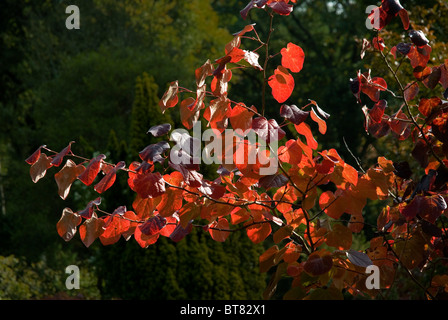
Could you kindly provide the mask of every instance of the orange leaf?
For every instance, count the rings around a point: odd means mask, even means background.
[[[309,125],[304,122],[303,122],[298,125],[295,125],[296,131],[300,134],[306,137],[307,144],[311,149],[316,150],[318,146],[318,144],[313,135]]]
[[[182,205],[182,200],[183,200],[182,196],[183,190],[179,189],[172,188],[168,188],[165,193],[164,193],[160,202],[157,206],[157,210],[158,210],[160,215],[164,217],[168,217],[178,210],[181,209]]]
[[[287,68],[292,72],[299,72],[302,70],[304,62],[305,56],[304,52],[301,47],[298,46],[290,42],[291,43],[288,43],[286,48],[281,49],[281,53],[282,57],[281,63],[283,67]]]
[[[340,199],[336,198],[335,194],[330,191],[326,191],[321,194],[321,195],[319,199],[319,204],[321,209],[330,217],[334,219],[339,219],[340,216],[345,212],[345,208],[343,204]]]
[[[244,133],[248,130],[252,128],[252,119],[255,113],[250,111],[246,108],[245,108],[243,103],[238,103],[232,110],[229,118],[232,128],[235,130],[239,129]],[[256,109],[253,105],[250,109],[255,111],[256,113]]]
[[[278,66],[273,75],[268,79],[268,83],[272,90],[272,94],[274,98],[277,102],[282,103],[286,101],[291,95],[293,91],[295,85],[293,76],[288,72],[288,70],[281,66]]]
[[[296,140],[290,139],[292,140],[287,141],[285,145],[286,146],[280,146],[278,150],[278,158],[283,162],[288,163],[293,165],[295,164],[296,165],[300,163],[302,158],[302,149]]]
[[[357,214],[352,214],[350,218],[350,220],[348,224],[348,227],[352,232],[357,233],[361,232],[364,226],[364,219],[361,213],[360,215]]]
[[[271,225],[268,223],[263,223],[259,224],[252,225],[246,229],[249,238],[252,242],[256,244],[261,242],[265,240],[271,233],[272,232]]]
[[[347,227],[341,224],[335,224],[332,229],[327,235],[326,244],[329,246],[334,247],[340,250],[349,250],[352,244],[352,234],[351,230]]]
[[[105,230],[99,237],[100,241],[104,246],[113,244],[117,242],[120,238],[121,234],[125,232],[129,229],[130,225],[130,221],[122,218],[117,215],[110,215],[105,220]]]
[[[347,181],[356,186],[358,181],[358,171],[354,168],[346,163],[344,163],[342,174],[343,178]]]
[[[161,200],[161,197],[153,198],[141,198],[137,193],[137,195],[132,205],[138,218],[142,220],[145,220],[153,214],[153,212]]]
[[[283,256],[283,260],[287,263],[292,263],[298,260],[300,256],[302,249],[300,245],[297,245],[292,242],[289,242],[285,247],[287,248]]]
[[[271,267],[275,265],[274,261],[275,257],[279,251],[277,246],[275,245],[268,249],[259,257],[259,261],[260,273],[263,273],[268,271]]]
[[[326,121],[319,117],[319,116],[314,109],[315,108],[311,108],[311,114],[310,114],[313,121],[315,121],[318,125],[319,131],[321,134],[325,134],[327,130],[327,126]]]
[[[144,235],[141,231],[139,227],[135,228],[134,237],[138,244],[143,248],[145,248],[152,244],[156,243],[159,237],[159,233],[149,236]]]

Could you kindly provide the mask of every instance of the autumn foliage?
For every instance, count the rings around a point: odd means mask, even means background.
[[[51,169],[59,171],[55,175],[59,196],[66,199],[74,182],[78,180],[101,195],[113,187],[117,175],[127,175],[128,186],[135,194],[134,202],[109,211],[101,209],[101,196],[94,199],[78,212],[64,207],[56,231],[67,242],[77,234],[87,248],[96,240],[108,246],[123,238],[127,241],[133,238],[142,248],[157,244],[158,237],[167,237],[176,242],[180,241],[195,228],[201,228],[216,241],[223,242],[235,232],[245,232],[254,243],[260,243],[271,237],[274,244],[259,257],[260,272],[274,271],[263,298],[271,299],[280,278],[291,277],[291,289],[283,296],[288,299],[341,299],[346,295],[375,297],[392,286],[398,270],[405,270],[410,280],[416,282],[429,300],[446,295],[448,284],[446,272],[448,252],[446,221],[447,216],[448,148],[448,102],[442,100],[448,98],[448,59],[438,65],[428,66],[432,48],[421,31],[409,30],[409,42],[385,44],[380,33],[396,17],[401,18],[404,32],[410,28],[408,13],[397,0],[383,0],[378,12],[370,14],[369,18],[380,17],[380,28],[374,32],[371,40],[365,39],[362,52],[380,55],[396,81],[390,85],[373,70],[355,71],[349,86],[365,117],[364,127],[367,133],[377,138],[393,135],[399,141],[411,141],[413,145],[409,162],[379,157],[375,166],[369,168],[355,167],[344,160],[334,148],[326,149],[318,144],[317,135],[326,133],[329,116],[318,104],[318,96],[302,107],[287,102],[300,81],[300,72],[306,63],[306,49],[291,41],[279,52],[269,52],[269,41],[274,32],[272,26],[273,16],[289,16],[296,1],[252,0],[240,12],[245,20],[253,9],[266,11],[271,27],[266,40],[261,40],[254,24],[249,24],[225,46],[222,57],[207,61],[195,71],[196,88],[183,88],[177,81],[172,81],[159,103],[162,112],[179,107],[182,125],[189,131],[201,117],[233,153],[243,147],[247,155],[255,152],[274,159],[278,165],[277,173],[267,175],[259,174],[264,163],[247,161],[221,164],[213,180],[207,180],[199,170],[204,164],[188,163],[176,164],[169,158],[172,147],[189,143],[189,135],[174,135],[170,124],[155,124],[147,133],[161,140],[144,148],[132,164],[106,162],[106,156],[102,154],[92,158],[85,158],[72,152],[73,141],[58,153],[42,144],[26,161],[30,166],[31,180],[36,183]],[[248,106],[242,101],[233,101],[228,89],[233,69],[246,68],[263,74],[262,106]],[[363,252],[352,249],[353,239],[365,226],[365,206],[375,200],[387,200],[387,205],[377,213],[375,235]],[[266,149],[244,138],[238,141],[225,141],[225,129],[253,130],[259,139],[266,142]],[[377,265],[380,271],[380,289],[366,289],[366,269],[369,265]],[[391,67],[396,59],[407,59],[414,71],[412,79],[402,79],[398,68]],[[265,95],[270,93],[278,104],[268,106],[278,110],[278,119],[265,118]],[[434,91],[434,96],[419,97],[419,90],[423,87]],[[243,41],[254,41],[259,47],[252,51],[245,49]],[[423,284],[414,274],[426,272],[432,276]],[[422,174],[411,172],[410,161],[417,162]],[[269,147],[274,140],[280,144],[277,151]],[[271,64],[278,53],[281,63]]]

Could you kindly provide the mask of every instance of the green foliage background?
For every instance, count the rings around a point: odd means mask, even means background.
[[[31,1],[3,0],[0,5],[0,266],[0,299],[39,299],[63,292],[71,297],[80,294],[65,289],[65,267],[73,263],[82,267],[81,293],[85,298],[106,299],[259,299],[269,278],[258,272],[258,256],[263,250],[262,245],[253,245],[242,232],[231,236],[224,244],[211,241],[208,234],[197,231],[177,244],[163,238],[155,245],[143,250],[134,241],[127,243],[122,240],[115,246],[103,247],[97,242],[87,250],[77,237],[67,244],[57,235],[55,226],[64,207],[80,210],[97,195],[80,183],[75,183],[67,201],[60,200],[51,174],[34,185],[29,177],[29,167],[24,161],[38,146],[45,144],[54,150],[60,150],[73,140],[75,153],[88,157],[104,152],[111,162],[138,160],[138,152],[155,140],[144,133],[153,125],[167,122],[179,128],[180,118],[174,108],[161,115],[157,104],[168,83],[176,79],[186,87],[194,86],[194,70],[207,60],[221,57],[226,43],[247,24],[254,22],[262,38],[267,32],[266,18],[261,11],[252,10],[248,20],[244,22],[238,14],[248,1],[228,0],[146,0],[142,1],[76,0],[69,2],[81,9],[81,30],[66,30],[65,25],[67,1]],[[356,165],[342,142],[344,137],[354,153],[367,165],[378,151],[387,149],[363,132],[361,110],[349,90],[348,81],[360,69],[371,67],[359,59],[360,39],[370,34],[364,25],[366,7],[373,1],[353,0],[300,0],[293,15],[276,18],[271,52],[278,52],[289,40],[304,48],[306,55],[305,66],[296,81],[296,89],[290,101],[300,107],[313,98],[330,116],[327,136],[316,135],[325,148],[336,148],[349,163]],[[432,34],[441,43],[447,42],[447,15],[443,16],[443,1],[402,1],[412,17],[418,13],[429,22]],[[260,106],[261,77],[252,70],[235,71],[230,90],[233,100]],[[103,196],[103,205],[110,211],[121,205],[132,206],[132,194],[125,192],[126,177],[120,177],[117,185]],[[268,99],[268,114],[278,118],[278,104]],[[373,204],[368,210],[378,209]]]

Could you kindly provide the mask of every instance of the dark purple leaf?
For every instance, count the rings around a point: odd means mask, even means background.
[[[86,208],[81,211],[78,212],[78,214],[82,217],[86,219],[90,219],[94,211],[94,206],[97,206],[101,204],[101,197],[99,197],[94,200],[90,201],[86,207]]]
[[[64,157],[71,152],[71,144],[75,142],[73,140],[72,143],[71,141],[67,147],[66,147],[60,152],[55,156],[51,163],[51,165],[55,166],[56,167],[60,166],[62,162]]]
[[[157,125],[150,128],[147,133],[151,133],[154,137],[158,137],[167,134],[171,129],[171,125],[168,123],[164,123],[166,124]]]
[[[409,33],[410,38],[413,43],[419,47],[422,47],[428,44],[429,42],[429,40],[428,40],[423,32],[419,30],[411,30]]]
[[[296,125],[298,125],[307,119],[308,115],[309,115],[309,111],[304,111],[299,108],[295,105],[289,105],[283,104],[280,109],[280,116],[290,121]]]
[[[189,222],[186,228],[183,228],[181,224],[177,225],[177,226],[171,234],[170,237],[171,240],[175,242],[179,242],[181,240],[187,235],[191,232],[193,226],[192,225],[192,221],[189,221]]]
[[[258,134],[260,138],[268,143],[274,141],[281,140],[286,134],[278,125],[276,121],[273,119],[268,120],[264,117],[259,117],[252,120],[252,129]]]
[[[245,8],[240,11],[240,13],[243,19],[246,19],[248,14],[250,10],[257,6],[258,7],[260,8],[264,6],[268,0],[251,0],[246,6]]]
[[[162,141],[155,144],[152,144],[144,148],[139,154],[140,157],[143,161],[156,162],[162,163],[165,159],[165,158],[161,156],[166,150],[170,149],[170,147],[169,143],[165,141]]]
[[[146,222],[139,226],[141,232],[146,235],[149,236],[154,235],[158,233],[165,227],[167,222],[165,217],[163,217],[159,215],[155,215],[155,216],[147,220]]]
[[[278,188],[283,186],[287,184],[288,180],[288,178],[282,174],[273,174],[275,175],[264,176],[259,180],[258,185],[266,190],[272,188]]]
[[[267,6],[269,7],[275,12],[281,15],[288,15],[292,12],[293,8],[293,5],[288,4],[284,2],[272,2]]]

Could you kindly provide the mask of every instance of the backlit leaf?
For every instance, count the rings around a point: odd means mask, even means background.
[[[84,172],[85,168],[81,164],[77,165],[69,158],[64,166],[59,172],[54,175],[55,179],[58,186],[58,193],[61,198],[65,200],[69,194],[72,183],[76,180],[78,176]]]
[[[239,129],[244,133],[248,130],[252,128],[252,119],[257,109],[253,106],[249,109],[255,111],[253,112],[249,111],[245,106],[243,103],[238,103],[240,104],[235,105],[230,114],[229,119],[233,129],[235,130]]]
[[[104,231],[99,237],[100,241],[104,246],[113,244],[117,242],[120,238],[122,233],[126,232],[130,226],[130,221],[121,217],[121,216],[116,214],[112,214],[111,216],[106,217],[105,222]]]
[[[291,43],[288,43],[286,48],[281,49],[282,60],[281,61],[282,66],[289,69],[291,72],[295,72],[296,73],[301,71],[303,67],[305,56],[305,54],[300,46],[298,46],[290,42]]]
[[[76,213],[75,213],[69,208],[65,208],[60,219],[57,223],[57,226],[56,224],[58,234],[66,241],[67,241],[71,240],[76,233],[77,229],[77,226],[82,222],[82,218]]]
[[[77,178],[86,185],[88,186],[93,183],[94,180],[98,174],[101,168],[101,162],[107,157],[103,154],[100,154],[91,160],[87,166],[85,171]]]
[[[178,82],[177,80],[175,81],[170,83],[170,85],[168,89],[164,94],[162,98],[159,102],[159,106],[163,114],[166,110],[166,109],[174,107],[178,102]]]
[[[165,182],[159,172],[153,173],[150,172],[139,176],[134,180],[134,189],[142,199],[150,197],[155,198],[165,193]]]
[[[42,178],[45,176],[47,169],[48,169],[52,166],[51,163],[52,159],[47,157],[47,155],[43,153],[41,153],[38,160],[34,162],[33,163],[30,168],[30,175],[33,182],[36,183]]]
[[[350,249],[350,248],[352,244],[352,234],[351,230],[347,227],[341,224],[337,224],[333,226],[331,231],[327,234],[326,243],[329,246],[334,247],[340,250],[345,250]]]
[[[103,193],[111,187],[114,183],[116,179],[117,170],[125,168],[125,164],[122,160],[118,163],[112,168],[110,170],[94,187],[94,190],[99,193]]]
[[[41,145],[37,150],[33,152],[33,154],[28,157],[25,161],[30,165],[32,165],[39,160],[41,153],[41,149],[47,146],[45,145]]]
[[[295,85],[293,76],[282,66],[278,66],[273,75],[268,79],[268,83],[272,90],[272,94],[274,98],[278,103],[282,103],[286,101],[291,95],[293,91]]]
[[[96,214],[97,213],[93,213],[91,217],[88,219],[79,227],[79,231],[80,237],[83,243],[86,247],[89,247],[104,231],[105,222],[103,219],[99,219]]]
[[[227,219],[221,217],[217,220],[213,221],[209,226],[208,230],[213,240],[220,242],[224,242],[228,237],[230,234],[229,230],[228,232],[229,227],[229,223]]]
[[[246,230],[248,236],[251,241],[256,244],[261,242],[265,240],[271,233],[272,232],[271,225],[268,223],[259,223],[261,224],[257,224],[249,226]]]

